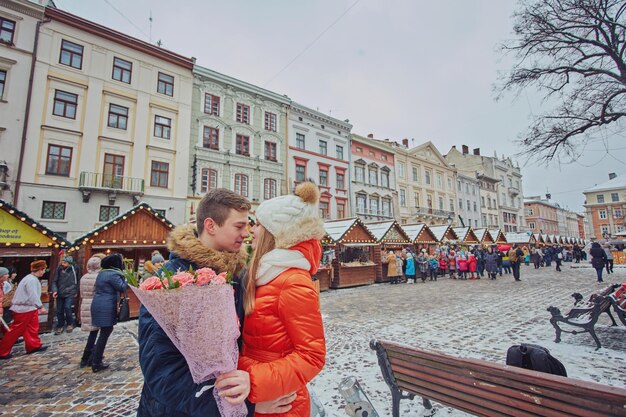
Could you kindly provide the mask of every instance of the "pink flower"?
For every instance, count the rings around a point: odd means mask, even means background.
[[[152,276],[143,281],[138,287],[144,290],[151,290],[164,288],[161,281],[158,277],[154,276]]]
[[[196,271],[196,285],[208,285],[216,276],[216,274],[214,270],[210,268],[201,268]]]
[[[227,274],[226,272],[222,272],[214,278],[213,279],[211,282],[213,284],[226,284],[226,280]]]
[[[180,272],[171,277],[174,282],[179,282],[180,286],[184,286],[193,284],[195,279],[194,275],[188,272]]]

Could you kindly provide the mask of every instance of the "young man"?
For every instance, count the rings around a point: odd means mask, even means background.
[[[10,327],[11,331],[6,334],[0,342],[0,359],[9,359],[12,357],[11,352],[13,346],[19,337],[23,336],[27,354],[44,351],[49,347],[42,345],[38,334],[39,326],[39,314],[47,314],[46,310],[43,306],[41,300],[41,285],[39,279],[46,273],[47,263],[43,260],[37,260],[30,264],[31,273],[22,279],[19,284],[12,301],[13,321]]]
[[[79,275],[72,263],[74,259],[70,256],[65,256],[58,267],[51,286],[52,297],[56,300],[56,309],[57,327],[54,334],[60,335],[65,330],[70,334],[74,327],[74,320],[73,315],[74,305],[74,301],[78,293],[79,284]]]
[[[518,247],[515,243],[512,248],[509,250],[508,255],[510,261],[513,274],[515,281],[521,281],[520,276],[520,266],[524,255],[522,249]]]
[[[144,377],[144,384],[138,410],[137,417],[219,417],[220,413],[212,392],[206,392],[196,397],[203,386],[215,384],[227,401],[234,403],[243,403],[250,391],[250,378],[247,372],[237,370],[221,375],[218,382],[211,380],[201,384],[195,384],[185,359],[148,311],[142,306],[140,311],[138,335],[140,364]],[[243,323],[243,292],[239,280],[246,257],[245,253],[240,250],[244,241],[248,236],[248,213],[251,207],[247,199],[227,189],[215,189],[206,194],[198,205],[196,227],[185,225],[175,228],[170,234],[168,241],[170,258],[163,268],[173,271],[210,267],[217,272],[234,272],[233,279],[237,282],[234,286],[235,305],[239,319]],[[256,404],[256,411],[274,413],[288,411],[295,396],[287,396],[271,402]],[[254,410],[249,406],[250,416]]]

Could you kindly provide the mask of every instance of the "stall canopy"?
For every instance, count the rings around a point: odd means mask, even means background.
[[[62,249],[69,246],[69,242],[61,236],[33,219],[25,213],[19,210],[4,200],[0,200],[0,249],[2,256],[31,256],[35,257],[42,256],[52,256],[52,249]]]
[[[396,221],[385,221],[383,222],[378,222],[368,223],[365,225],[369,231],[373,234],[376,239],[377,243],[392,245],[407,245],[412,243],[410,239],[402,228],[398,224]]]
[[[545,242],[550,244],[554,244],[558,243],[555,235],[548,235],[548,240]]]
[[[402,229],[405,231],[411,241],[415,244],[435,244],[439,242],[437,238],[430,229],[427,225],[422,223],[423,224],[419,224],[401,225]]]
[[[511,232],[506,234],[507,243],[512,244],[521,244],[525,245],[534,244],[536,240],[532,233],[517,233]]]
[[[476,236],[481,244],[491,244],[496,242],[489,232],[487,228],[479,228],[477,229],[473,229],[474,232]]]
[[[473,231],[471,227],[455,227],[453,229],[458,238],[461,243],[470,244],[476,244],[480,243],[479,239]]]
[[[540,233],[536,233],[532,235],[534,236],[536,242],[539,244],[545,244],[545,242],[543,238],[543,235],[539,234]]]
[[[495,241],[497,243],[507,243],[507,240],[504,234],[501,230],[502,229],[490,229],[489,232],[492,237]]]
[[[451,241],[455,242],[459,240],[459,238],[454,231],[449,225],[438,225],[434,226],[430,226],[430,229],[436,238],[438,242],[442,242]]]
[[[347,246],[356,245],[375,245],[377,240],[370,230],[366,227],[360,219],[356,218],[352,218],[350,219],[345,219],[325,222],[324,225],[327,235],[333,243],[339,243]]]

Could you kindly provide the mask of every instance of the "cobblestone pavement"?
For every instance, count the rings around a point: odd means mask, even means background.
[[[604,347],[596,352],[594,341],[587,335],[563,335],[561,344],[554,344],[554,331],[548,321],[547,305],[555,305],[566,311],[572,303],[571,292],[579,292],[586,296],[601,287],[595,284],[595,271],[589,268],[571,269],[568,263],[560,274],[546,268],[536,271],[531,267],[522,267],[522,282],[515,283],[510,275],[491,281],[460,281],[445,279],[433,282],[392,286],[388,284],[326,292],[322,294],[322,307],[327,339],[327,361],[325,370],[311,383],[329,415],[343,415],[343,401],[336,388],[340,381],[347,376],[356,376],[381,415],[390,416],[391,396],[380,374],[375,355],[369,348],[369,340],[374,337],[387,339],[446,352],[454,355],[480,358],[503,363],[507,347],[518,342],[534,342],[548,347],[565,365],[570,376],[617,386],[626,386],[626,327],[614,328],[608,326],[608,318],[602,318],[597,333]],[[41,339],[51,347],[44,353],[24,355],[23,344],[15,346],[12,360],[0,361],[0,416],[71,416],[75,417],[98,416],[134,416],[143,379],[137,361],[136,321],[116,325],[105,353],[105,360],[111,364],[111,369],[94,375],[89,368],[79,369],[80,356],[88,334],[78,331],[58,336],[46,333]],[[421,402],[404,400],[402,404],[402,415],[418,415]],[[616,274],[604,279],[609,282],[626,282],[626,269],[616,269]],[[443,408],[437,414],[443,416],[462,414]]]

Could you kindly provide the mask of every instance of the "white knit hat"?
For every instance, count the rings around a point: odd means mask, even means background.
[[[280,196],[261,203],[255,213],[257,220],[273,235],[277,248],[289,248],[300,242],[312,239],[320,239],[324,237],[325,233],[318,206],[320,193],[318,187],[311,182],[305,182],[296,186],[295,195]]]

